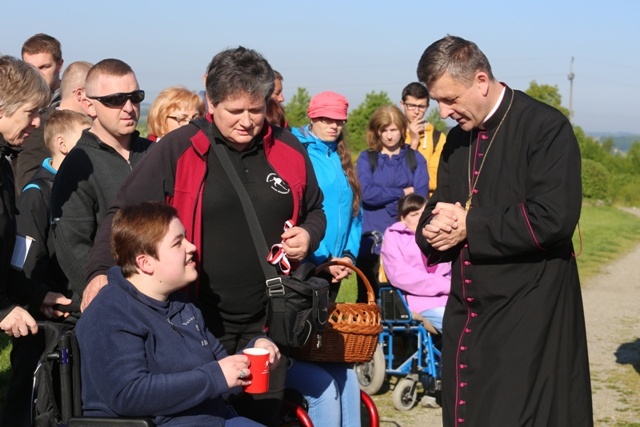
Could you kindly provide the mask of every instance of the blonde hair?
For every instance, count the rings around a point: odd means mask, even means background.
[[[394,105],[389,105],[385,106],[382,106],[375,110],[369,122],[366,138],[370,150],[378,152],[382,150],[383,146],[380,136],[380,133],[387,127],[394,124],[398,127],[401,137],[401,146],[404,146],[405,142],[405,136],[408,126],[408,122],[406,117],[400,109]]]
[[[344,171],[353,194],[352,209],[352,215],[354,218],[358,216],[360,211],[361,197],[361,188],[354,165],[353,164],[350,152],[345,140],[344,135],[342,135],[339,140],[337,146],[337,152],[340,158],[343,171]]]
[[[6,116],[10,117],[22,106],[26,104],[32,104],[38,108],[43,108],[49,104],[51,96],[51,92],[47,83],[36,68],[25,62],[17,59],[11,56],[0,56],[0,109]]]
[[[150,108],[148,115],[147,123],[150,135],[154,135],[157,137],[163,137],[168,131],[168,127],[166,121],[169,114],[173,111],[179,109],[183,109],[187,110],[194,109],[203,117],[205,113],[205,106],[201,97],[196,93],[181,86],[173,86],[163,90],[156,98]]]
[[[89,116],[81,113],[70,110],[55,110],[50,116],[46,122],[46,125],[44,129],[44,140],[49,152],[53,155],[54,152],[53,145],[57,136],[62,134],[66,134],[72,131],[77,126],[83,126],[87,128],[91,127],[92,121]]]

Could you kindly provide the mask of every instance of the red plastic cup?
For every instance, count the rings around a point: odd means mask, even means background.
[[[268,350],[261,348],[249,348],[243,350],[243,354],[249,358],[250,366],[249,364],[250,376],[246,379],[251,380],[251,384],[243,387],[245,392],[253,394],[258,394],[267,392],[269,388],[269,354]]]

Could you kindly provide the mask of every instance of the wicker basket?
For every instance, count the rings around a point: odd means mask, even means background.
[[[332,261],[321,265],[317,268],[317,272],[333,265],[340,265],[352,269],[363,281],[367,289],[367,303],[333,303],[329,305],[329,317],[326,325],[321,335],[314,336],[307,345],[294,351],[294,357],[303,360],[318,362],[343,362],[352,363],[367,362],[371,360],[378,343],[378,337],[382,330],[380,310],[375,300],[375,294],[366,276],[358,269],[350,264],[339,261]]]

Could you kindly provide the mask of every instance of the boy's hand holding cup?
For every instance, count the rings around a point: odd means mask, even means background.
[[[264,393],[268,391],[269,387],[269,371],[271,366],[277,366],[280,359],[280,352],[276,345],[271,341],[265,338],[261,338],[256,341],[254,348],[248,348],[243,350],[243,354],[249,358],[249,368],[250,374],[247,379],[252,383],[243,387],[244,391],[248,393],[255,394]]]

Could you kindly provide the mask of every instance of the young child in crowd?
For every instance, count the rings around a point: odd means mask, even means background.
[[[426,204],[426,198],[418,194],[413,193],[401,198],[398,203],[399,221],[386,228],[381,249],[381,257],[384,270],[389,281],[394,287],[401,289],[406,297],[409,308],[412,312],[420,314],[430,322],[438,331],[442,333],[442,321],[445,307],[450,290],[451,278],[451,263],[443,263],[432,266],[427,266],[426,259],[417,245],[415,238],[416,228]]]
[[[22,264],[13,265],[27,278],[31,280],[26,287],[22,280],[13,292],[20,296],[20,300],[34,307],[39,308],[48,290],[53,290],[65,293],[67,281],[57,262],[53,242],[49,237],[50,229],[50,199],[52,186],[56,173],[65,157],[75,145],[83,130],[91,126],[91,119],[86,115],[70,110],[56,110],[50,117],[44,132],[44,140],[51,157],[45,159],[40,167],[22,190],[17,202],[18,209],[17,224],[18,240],[27,239],[30,243]],[[44,314],[51,318],[53,313],[49,311]],[[16,245],[16,251],[22,246]]]
[[[57,304],[67,305],[71,303],[67,280],[57,261],[53,241],[50,237],[50,202],[52,185],[58,168],[67,154],[75,145],[83,130],[92,126],[89,116],[70,110],[56,110],[51,115],[44,132],[44,140],[51,157],[46,158],[23,189],[17,201],[16,229],[17,233],[9,285],[16,301],[29,306],[30,313],[37,320],[59,318],[68,315],[53,309],[52,305]],[[11,412],[16,423],[29,423],[30,416],[32,379],[38,360],[45,348],[44,333],[22,337],[14,341],[11,355],[12,371],[5,412]]]
[[[77,325],[76,330],[82,361],[81,365],[83,413],[89,416],[112,416],[153,417],[156,425],[211,425],[232,427],[251,427],[261,425],[244,417],[238,417],[224,399],[234,388],[250,384],[247,380],[249,363],[247,356],[240,354],[229,356],[220,342],[206,329],[201,312],[192,304],[187,302],[186,295],[177,291],[198,278],[194,259],[195,245],[186,240],[184,228],[174,208],[159,202],[147,202],[122,208],[113,218],[111,248],[117,265],[108,271],[108,283],[84,312]],[[248,347],[259,347],[269,350],[269,361],[272,367],[279,363],[280,354],[275,344],[267,338],[258,337],[249,342]]]

